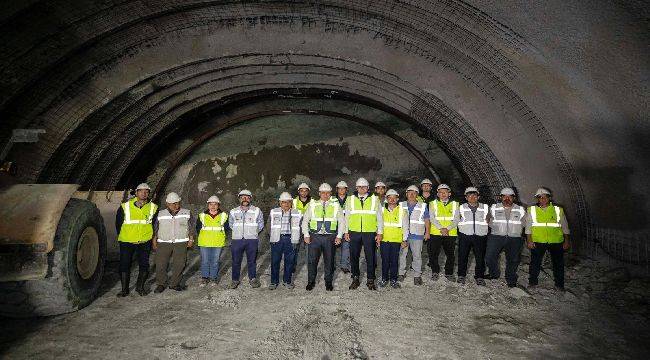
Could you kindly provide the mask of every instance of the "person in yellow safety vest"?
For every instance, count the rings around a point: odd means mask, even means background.
[[[375,190],[374,194],[379,198],[381,206],[383,207],[387,202],[386,196],[387,188],[386,184],[380,181],[377,181],[375,185]]]
[[[337,195],[332,197],[332,201],[337,201],[343,212],[345,216],[345,209],[348,197],[347,193],[348,189],[348,184],[344,181],[339,181],[336,186]],[[350,271],[350,249],[348,241],[344,241],[338,246],[341,248],[340,267],[341,271],[347,275]],[[334,270],[336,268],[335,264],[336,260],[336,246],[334,246],[332,254],[332,266]]]
[[[444,268],[445,272],[445,277],[450,281],[455,281],[454,273],[455,253],[457,234],[457,217],[460,206],[458,202],[451,200],[451,188],[446,184],[440,184],[437,188],[437,199],[430,202],[428,207],[430,219],[430,235],[429,240],[425,238],[429,260],[428,266],[432,269],[432,278],[434,281],[438,280],[440,271],[439,258],[441,247],[444,251],[446,259]]]
[[[343,223],[345,222],[342,210],[337,201],[331,201],[331,196],[332,188],[328,183],[322,183],[319,188],[319,200],[312,200],[309,205],[302,221],[302,228],[305,242],[308,247],[308,282],[306,290],[311,291],[315,286],[318,262],[323,254],[324,276],[326,291],[333,291],[333,269],[331,260],[333,244],[337,245],[341,243],[341,238],[343,235]]]
[[[297,190],[298,194],[293,200],[292,208],[298,210],[304,216],[305,211],[311,200],[310,191],[310,187],[305,183],[301,183]],[[297,269],[297,265],[298,257],[300,251],[301,243],[303,242],[302,233],[300,235],[301,237],[299,242],[293,245],[294,247],[293,267],[292,267],[294,274]]]
[[[220,206],[220,201],[218,197],[214,195],[207,199],[207,210],[199,214],[196,226],[196,231],[198,235],[198,245],[200,249],[201,263],[200,267],[202,275],[202,280],[199,286],[203,287],[210,283],[214,286],[217,284],[219,269],[219,260],[222,250],[225,245],[226,233],[225,231],[228,218],[228,213],[223,211]]]
[[[153,222],[155,222],[158,210],[158,206],[149,201],[149,197],[151,189],[146,183],[141,183],[136,188],[135,193],[135,197],[126,202],[122,203],[116,214],[116,228],[118,235],[120,258],[119,270],[120,274],[121,290],[116,296],[123,297],[129,295],[129,288],[131,265],[134,253],[136,254],[139,266],[139,271],[136,286],[136,290],[140,296],[144,296],[148,293],[144,290],[144,285],[148,277],[149,265],[149,256],[151,249],[151,241],[153,237]]]
[[[435,196],[436,194],[432,192],[433,185],[432,181],[426,178],[422,180],[420,184],[421,190],[417,198],[417,200],[424,203],[428,205],[431,201],[435,200]]]
[[[368,194],[369,184],[367,180],[363,178],[359,178],[356,183],[357,192],[350,196],[346,205],[345,216],[345,241],[350,241],[350,249],[352,280],[353,280],[349,288],[352,290],[358,288],[360,284],[359,278],[360,274],[359,265],[361,250],[363,246],[367,267],[367,287],[371,290],[376,290],[375,278],[376,258],[376,249],[382,238],[383,230],[383,213],[379,200],[376,196]]]
[[[382,279],[379,283],[379,287],[385,287],[389,280],[392,288],[401,288],[398,279],[398,273],[400,249],[404,249],[408,246],[407,237],[408,239],[409,217],[408,209],[398,205],[399,195],[396,190],[390,189],[386,194],[388,202],[383,209],[383,220],[384,232],[380,244],[380,248],[382,263]]]
[[[551,258],[555,285],[558,290],[564,291],[564,252],[570,248],[569,236],[570,232],[563,209],[551,202],[551,192],[545,188],[539,188],[534,196],[537,198],[537,204],[528,208],[525,232],[527,239],[527,246],[530,250],[531,256],[529,268],[529,288],[538,285],[538,278],[542,263],[543,258],[547,250],[549,251]]]

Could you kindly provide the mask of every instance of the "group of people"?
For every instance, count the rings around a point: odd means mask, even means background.
[[[355,184],[356,191],[349,193],[347,184],[341,180],[336,186],[336,193],[328,183],[319,185],[317,198],[310,195],[311,188],[303,182],[298,188],[298,195],[294,198],[287,192],[280,193],[278,207],[269,210],[269,237],[271,253],[271,291],[280,285],[280,264],[284,262],[282,287],[294,288],[293,277],[301,244],[307,247],[308,280],[306,290],[315,289],[318,264],[323,257],[325,290],[332,291],[337,249],[341,251],[339,266],[344,273],[351,273],[350,290],[360,287],[360,257],[363,249],[366,262],[366,287],[371,290],[387,286],[399,288],[406,275],[408,251],[412,254],[411,268],[414,274],[414,285],[422,285],[422,250],[426,242],[433,282],[439,279],[441,270],[438,259],[442,249],[445,255],[444,275],[449,281],[466,282],[469,255],[471,249],[475,259],[474,279],[478,285],[485,285],[485,279],[500,279],[499,254],[505,250],[506,260],[505,278],[509,287],[517,287],[517,272],[522,248],[525,243],[531,254],[528,286],[536,286],[544,255],[548,251],[551,256],[556,289],[564,290],[564,253],[570,246],[568,225],[562,208],[552,203],[550,190],[539,188],[535,195],[537,203],[527,209],[515,203],[516,197],[512,188],[501,189],[499,202],[490,206],[481,202],[479,190],[472,186],[464,190],[465,203],[453,201],[451,188],[445,184],[438,185],[434,194],[432,181],[424,178],[419,187],[412,185],[406,189],[406,200],[400,202],[400,194],[379,181],[371,195],[368,180],[359,178]],[[181,276],[186,265],[187,251],[196,241],[200,249],[202,278],[200,286],[217,283],[221,251],[226,244],[227,228],[231,233],[232,276],[230,288],[235,290],[241,283],[241,264],[245,254],[250,287],[260,287],[256,265],[260,234],[265,227],[262,211],[252,204],[253,196],[249,190],[241,190],[238,195],[239,205],[228,212],[223,211],[218,196],[207,198],[207,209],[196,216],[180,206],[180,196],[172,192],[165,198],[166,208],[161,210],[149,200],[151,188],[145,182],[136,188],[135,197],[122,204],[116,215],[116,227],[120,249],[120,277],[122,289],[117,295],[123,297],[129,294],[130,269],[133,256],[137,255],[139,270],[135,291],[146,296],[145,282],[148,276],[150,249],[155,250],[156,286],[154,292],[159,293],[168,288],[182,292]],[[376,251],[378,247],[381,258],[381,280],[376,281]],[[457,278],[454,273],[456,246],[458,246]],[[171,278],[167,276],[171,258]]]

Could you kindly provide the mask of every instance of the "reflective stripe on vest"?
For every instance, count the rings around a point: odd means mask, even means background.
[[[121,205],[124,215],[124,220],[118,234],[118,241],[133,243],[139,243],[149,241],[153,236],[153,228],[152,223],[153,217],[157,209],[157,205],[149,202],[141,208],[136,207],[137,198],[134,198],[122,204]]]
[[[281,219],[279,223],[275,223],[275,217],[280,214],[281,218],[283,214],[282,210],[279,210],[273,209],[270,214],[271,216],[271,228],[274,228],[281,229]],[[300,226],[293,226],[292,222],[290,221],[291,230],[299,230]],[[293,214],[292,212],[291,217],[293,218],[297,217],[301,217],[301,214]]]
[[[492,222],[495,223],[507,223],[516,224],[520,225],[523,222],[519,221],[506,219],[504,220],[497,220],[496,217],[496,211],[500,211],[504,210],[504,207],[499,207],[493,206],[491,209],[492,218]],[[519,212],[520,214],[520,219],[524,217],[525,213],[523,209],[519,208],[515,209],[514,207],[510,210],[512,211]]]
[[[260,209],[258,208],[254,208],[256,209],[252,212],[253,214],[255,219],[257,219],[258,218]],[[242,225],[247,226],[256,227],[258,226],[257,222],[251,223],[246,223],[244,218],[244,224]],[[234,213],[239,213],[243,214],[244,212],[240,209],[238,208],[234,210]]]
[[[383,234],[382,241],[389,242],[403,242],[403,233],[402,224],[404,208],[398,205],[392,211],[387,208],[383,208],[383,218],[384,230]],[[396,209],[398,214],[395,216]]]
[[[560,223],[562,214],[560,207],[549,204],[549,206],[545,209],[538,208],[537,206],[531,206],[529,210],[531,217],[531,235],[533,242],[544,243],[560,243],[564,241],[564,235]]]
[[[353,195],[349,197],[350,203],[350,212],[348,216],[349,220],[348,231],[372,233],[376,232],[378,227],[377,220],[377,198],[375,195],[371,195],[365,198],[363,204],[358,196]]]
[[[329,222],[329,231],[336,231],[338,222],[336,217],[340,208],[338,202],[328,201],[325,209],[322,203],[319,199],[319,201],[311,200],[311,212],[310,229],[314,231],[320,229],[324,222],[326,226]],[[320,217],[318,216],[317,211],[317,207],[321,209],[320,212]]]
[[[447,228],[451,225],[454,219],[454,215],[459,207],[458,202],[454,201],[450,201],[445,204],[441,200],[436,199],[429,203],[429,212],[433,214],[433,219],[435,219],[442,227]],[[430,234],[439,236],[442,235],[441,231],[433,224],[431,224],[430,229]],[[452,227],[449,231],[448,236],[457,236],[457,227]],[[448,212],[449,206],[451,204],[451,213]]]
[[[452,207],[452,216],[439,216],[438,211],[438,203],[442,203],[444,207],[445,206],[443,202],[436,199],[436,200],[433,201],[434,207],[434,218],[439,221],[453,221],[453,214],[457,211],[458,207],[458,203],[455,201],[451,201]]]
[[[558,228],[561,227],[560,222],[560,208],[557,206],[553,206],[554,209],[556,214],[556,221],[558,222],[550,223],[545,223],[537,222],[537,215],[536,210],[537,206],[532,206],[530,209],[532,222],[530,226],[545,227],[554,227]]]
[[[227,220],[227,216],[223,216],[224,212],[223,212],[218,215],[219,217],[220,215],[220,226],[205,226],[206,222],[206,215],[208,214],[202,213],[198,216],[200,220],[203,225],[201,228],[201,231],[224,231],[224,225]]]
[[[409,214],[409,219],[411,224],[417,224],[424,225],[425,223],[424,219],[424,215],[426,207],[426,204],[419,202],[414,206],[412,213],[411,211]],[[400,203],[400,206],[408,212],[408,203],[409,202],[405,201]],[[417,211],[417,215],[415,219],[413,219],[413,214],[416,213]]]
[[[466,204],[462,204],[460,208],[460,212],[461,220],[458,224],[459,226],[464,225],[474,224],[479,225],[483,225],[487,226],[488,224],[486,220],[487,220],[487,216],[489,211],[488,206],[487,204],[483,204],[482,208],[481,208],[483,212],[483,217],[482,221],[473,221],[466,217],[465,214],[466,212],[472,213],[471,208],[470,210],[469,206],[463,206]]]
[[[148,219],[142,220],[133,220],[131,216],[131,206],[125,206],[126,204],[135,206],[137,199],[133,199],[127,203],[123,204],[124,215],[125,215],[123,224],[152,224],[153,216],[157,207],[156,205],[149,202],[143,206],[144,208],[147,204],[151,204]]]
[[[295,197],[293,200],[293,208],[297,210],[302,214],[304,214],[308,205],[309,205],[310,201],[304,204],[299,199],[299,197]]]
[[[376,205],[377,197],[373,195],[368,197],[367,196],[366,201],[369,197],[371,200],[371,210],[367,210],[359,209],[359,210],[355,208],[356,199],[357,199],[361,200],[356,196],[352,196],[352,199],[350,213],[351,215],[356,214],[369,214],[376,215]]]

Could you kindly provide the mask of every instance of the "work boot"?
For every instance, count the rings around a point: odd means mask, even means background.
[[[273,290],[277,289],[278,285],[276,284],[271,283],[268,287],[269,290]]]
[[[333,284],[330,282],[328,282],[328,284],[327,282],[325,286],[326,290],[327,291],[333,291],[334,287],[333,289]]]
[[[382,288],[383,288],[387,285],[387,281],[382,279],[383,280],[378,281],[378,286]]]
[[[445,275],[446,279],[451,282],[452,282],[456,281],[455,276],[452,274],[447,274],[449,275]]]
[[[287,289],[294,289],[295,285],[292,283],[283,283],[283,286]]]
[[[398,277],[398,281],[403,282],[405,279],[405,275],[399,275]]]
[[[354,290],[358,288],[360,286],[360,282],[358,277],[353,277],[353,280],[349,287],[350,290]]]
[[[370,290],[377,290],[377,288],[375,284],[375,281],[373,280],[368,280],[367,283],[367,288]]]
[[[395,289],[400,288],[401,286],[398,281],[392,280],[390,283],[391,287]]]
[[[433,273],[432,274],[432,279],[433,281],[437,281],[439,278],[439,273],[435,272]]]
[[[341,268],[341,271],[346,274],[350,273],[350,269],[345,268]]]
[[[306,287],[306,290],[309,291],[313,290],[315,286],[315,283],[313,282],[309,282]]]
[[[147,291],[145,289],[145,284],[146,280],[148,277],[148,272],[144,271],[146,272],[140,272],[138,275],[136,286],[136,292],[141,296],[145,296],[147,295]]]
[[[178,284],[180,285],[172,286],[169,287],[169,288],[176,291],[183,291],[187,289],[187,286]]]
[[[422,278],[420,277],[415,277],[414,280],[414,285],[419,286],[423,284]]]
[[[482,278],[477,278],[476,280],[476,284],[480,286],[485,286],[486,284],[485,280]]]
[[[235,289],[240,285],[240,281],[232,281],[230,285],[229,286],[230,289]]]
[[[249,283],[252,288],[258,288],[262,285],[261,284],[257,278],[254,278],[250,280]]]
[[[459,276],[457,280],[458,283],[461,284],[465,284],[465,277],[463,276]]]
[[[129,290],[130,274],[125,272],[121,273],[120,274],[121,290],[117,295],[117,297],[125,297],[129,295]]]
[[[508,288],[513,288],[517,286],[517,284],[515,283],[509,283],[507,284]]]
[[[162,293],[165,289],[166,288],[162,285],[157,285],[156,289],[155,287],[154,293]]]

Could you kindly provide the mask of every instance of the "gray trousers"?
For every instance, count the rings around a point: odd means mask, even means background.
[[[169,286],[174,287],[179,285],[183,271],[186,265],[187,253],[187,242],[167,243],[158,242],[155,256],[156,274],[156,284],[158,285],[165,286],[167,279],[167,273],[170,258],[172,262],[171,268],[172,272],[171,278],[169,280]]]
[[[411,267],[414,272],[414,277],[421,277],[422,271],[422,256],[423,240],[408,240],[409,246],[408,248],[400,248],[399,263],[399,275],[405,275],[406,271],[406,264],[408,251],[410,250],[412,254],[412,260]]]

